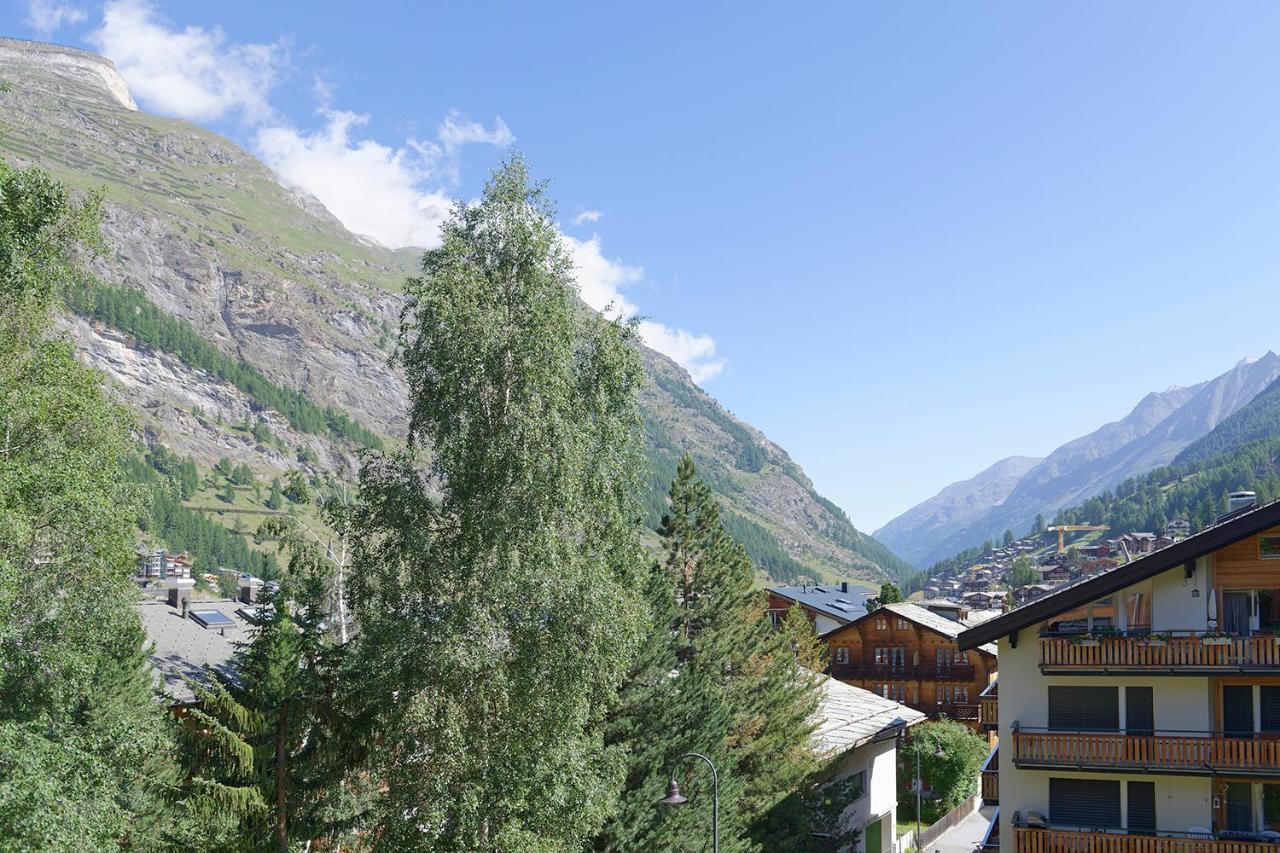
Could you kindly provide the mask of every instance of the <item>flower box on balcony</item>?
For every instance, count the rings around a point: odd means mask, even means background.
[[[1202,644],[1208,646],[1222,646],[1230,644],[1231,638],[1227,636],[1206,636],[1202,638]]]
[[[1082,639],[1079,644],[1080,645],[1086,647],[1096,647],[1100,646],[1100,641],[1096,639]]]

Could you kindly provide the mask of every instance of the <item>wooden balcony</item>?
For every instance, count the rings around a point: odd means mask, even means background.
[[[998,681],[993,683],[979,695],[979,720],[984,730],[995,730],[998,726]]]
[[[1202,633],[1183,631],[1167,635],[1130,636],[1117,634],[1092,638],[1058,635],[1040,637],[1040,666],[1043,673],[1096,675],[1141,673],[1145,675],[1208,675],[1238,673],[1280,672],[1280,639],[1271,634],[1233,637],[1206,636]]]
[[[932,666],[906,666],[848,663],[849,664],[833,663],[829,667],[830,674],[840,680],[885,681],[909,680],[914,681],[946,681],[971,682],[976,678],[973,666],[936,667]]]
[[[1178,833],[1130,834],[1120,831],[1094,831],[1014,827],[1015,853],[1278,853],[1280,845],[1257,836],[1251,839],[1247,836],[1227,838],[1215,837],[1209,833],[1195,834]]]
[[[999,779],[998,775],[999,765],[998,746],[989,755],[980,771],[980,786],[983,805],[998,805],[999,799]]]
[[[1205,776],[1224,773],[1241,773],[1256,777],[1280,777],[1280,739],[1273,737],[1227,737],[1219,732],[1190,733],[1186,732],[1138,735],[1110,732],[1071,732],[1014,728],[1012,762],[1020,768],[1088,769],[1121,772],[1137,771],[1164,774]]]
[[[945,716],[955,720],[970,723],[977,723],[979,719],[979,705],[975,704],[951,703],[937,703],[932,706],[921,706],[921,710],[936,716]]]

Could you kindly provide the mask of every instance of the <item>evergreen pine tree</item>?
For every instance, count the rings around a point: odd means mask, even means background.
[[[698,479],[691,459],[682,459],[670,492],[670,508],[660,527],[666,557],[653,567],[647,587],[651,622],[610,726],[610,742],[627,754],[627,777],[618,814],[596,841],[598,849],[701,849],[709,833],[710,780],[707,769],[697,761],[680,765],[676,773],[694,807],[659,810],[655,805],[670,778],[671,762],[686,752],[699,752],[713,759],[720,773],[720,821],[722,850],[752,850],[753,823],[782,799],[814,768],[807,747],[810,717],[816,705],[816,682],[810,666],[820,666],[817,643],[807,619],[802,626],[789,620],[781,631],[772,630],[762,598],[753,588],[753,568],[743,549],[725,533],[712,490]]]

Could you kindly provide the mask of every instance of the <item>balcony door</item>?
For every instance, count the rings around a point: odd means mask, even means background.
[[[1224,633],[1239,636],[1247,636],[1253,631],[1254,595],[1253,591],[1225,591],[1222,596],[1222,629]]]
[[[1048,728],[1059,731],[1120,731],[1119,696],[1117,687],[1055,686],[1049,686],[1048,691]]]
[[[1225,816],[1225,828],[1230,831],[1249,832],[1254,831],[1253,784],[1233,782],[1226,784],[1224,800]]]

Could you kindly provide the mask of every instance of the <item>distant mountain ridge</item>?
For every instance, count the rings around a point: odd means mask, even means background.
[[[1026,471],[999,501],[993,496],[985,508],[974,505],[954,521],[941,521],[936,507],[947,504],[944,494],[984,494],[975,482],[988,473],[947,487],[943,492],[886,524],[875,536],[911,563],[924,568],[1011,529],[1017,534],[1026,533],[1038,512],[1050,520],[1058,510],[1078,504],[1131,478],[1172,462],[1178,454],[1239,410],[1280,377],[1280,357],[1270,351],[1258,360],[1244,360],[1215,379],[1188,387],[1174,387],[1147,395],[1123,418],[1065,444]],[[922,510],[929,516],[932,501],[934,523],[921,524]]]
[[[105,189],[104,254],[91,269],[108,286],[141,295],[141,312],[158,311],[179,323],[156,325],[149,343],[103,317],[67,317],[64,326],[82,358],[106,373],[121,399],[133,409],[145,437],[207,467],[223,457],[249,466],[268,480],[298,466],[313,474],[340,472],[350,477],[358,463],[353,443],[320,430],[304,430],[254,392],[254,380],[236,384],[206,369],[212,358],[191,359],[192,346],[165,343],[199,338],[231,360],[224,374],[252,367],[269,381],[276,399],[292,388],[321,410],[331,407],[393,442],[405,434],[406,384],[390,357],[403,299],[402,282],[415,271],[416,252],[389,251],[351,234],[319,203],[282,186],[266,166],[229,141],[194,124],[138,112],[110,62],[81,50],[0,38],[0,78],[13,85],[0,94],[0,155],[15,166],[38,166],[77,190]],[[648,380],[640,395],[650,465],[646,508],[651,523],[679,456],[689,452],[724,504],[726,521],[757,563],[778,580],[846,578],[876,583],[910,569],[823,498],[785,450],[726,411],[668,357],[642,347]],[[259,442],[244,424],[266,423],[281,442]]]

